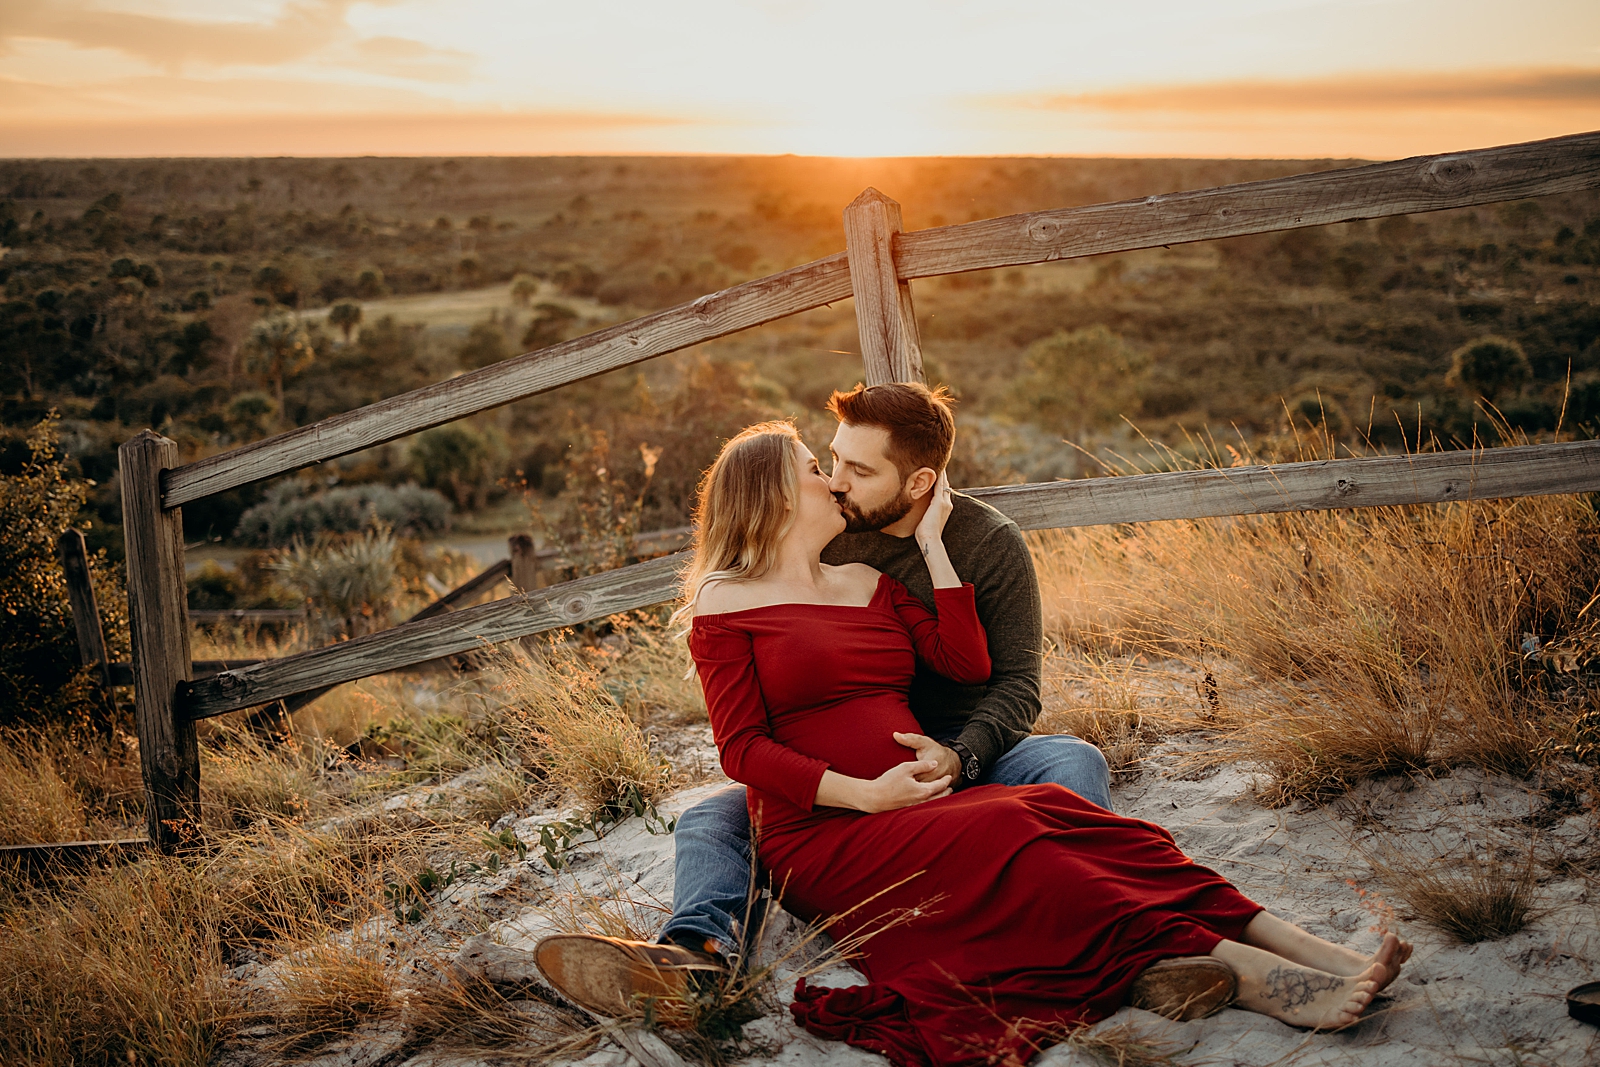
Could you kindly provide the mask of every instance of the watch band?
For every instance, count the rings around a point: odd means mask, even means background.
[[[963,786],[975,784],[982,774],[983,768],[978,759],[960,741],[952,741],[947,746],[957,755],[959,763],[958,783]]]

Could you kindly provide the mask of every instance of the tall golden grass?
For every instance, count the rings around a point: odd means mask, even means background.
[[[535,653],[504,655],[499,659],[506,705],[505,725],[529,760],[541,768],[552,786],[577,797],[586,812],[617,811],[633,796],[646,805],[662,797],[671,781],[671,767],[651,751],[649,740],[604,685],[601,672],[557,640],[541,645]]]
[[[1074,654],[1053,646],[1045,651],[1042,674],[1042,711],[1033,732],[1044,734],[1071,734],[1100,748],[1114,777],[1130,777],[1136,773],[1148,747],[1163,735],[1167,701],[1151,696],[1146,670],[1135,660],[1119,660],[1099,654]]]
[[[1062,646],[1104,655],[1140,654],[1181,668],[1197,681],[1196,717],[1232,733],[1226,758],[1254,760],[1269,770],[1278,798],[1328,796],[1360,778],[1461,764],[1518,775],[1533,769],[1543,742],[1569,728],[1573,714],[1546,695],[1539,668],[1526,662],[1520,650],[1525,634],[1555,635],[1571,628],[1597,591],[1600,521],[1584,497],[1551,496],[1484,502],[1260,516],[1043,532],[1032,536],[1044,592],[1047,629]]]

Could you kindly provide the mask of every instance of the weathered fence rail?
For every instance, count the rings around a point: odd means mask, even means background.
[[[1600,490],[1600,441],[1562,443],[1160,473],[976,489],[967,491],[1006,514],[1023,529],[1062,528],[1105,524],[1546,495]]]
[[[352,640],[218,674],[185,685],[178,702],[187,720],[193,721],[268,702],[321,685],[335,684],[599,618],[670,599],[675,577],[685,558],[681,553],[427,619],[418,620]]]
[[[901,234],[896,204],[892,237],[894,275],[899,280],[1154,247],[1397,214],[1439,210],[1585,189],[1600,177],[1600,132],[1538,142],[1407,160],[1072,209],[1031,213]],[[852,296],[852,274],[847,254],[837,254],[539,351],[530,353],[277,436],[169,470],[163,478],[163,504],[168,508],[396,439],[493,407]]]
[[[193,680],[184,603],[180,506],[203,497],[390,441],[437,425],[854,295],[867,381],[922,380],[922,361],[910,286],[915,278],[1576,191],[1600,185],[1600,132],[1524,144],[1428,157],[1089,207],[1039,212],[903,234],[898,203],[870,189],[844,210],[846,251],[222,454],[179,466],[174,443],[147,431],[121,446],[137,715],[151,839],[165,849],[178,846],[198,811],[198,765],[194,721],[327,686],[671,599],[681,556],[671,556],[542,589],[531,589],[535,551],[513,552],[512,575],[525,592],[494,603],[412,622],[352,641]],[[972,490],[1027,528],[1037,528],[1600,490],[1600,447],[1588,442],[1146,475]]]

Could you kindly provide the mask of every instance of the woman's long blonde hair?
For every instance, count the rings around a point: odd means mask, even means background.
[[[691,614],[702,590],[710,581],[749,581],[765,575],[775,563],[778,545],[794,520],[799,484],[794,448],[801,436],[791,422],[773,421],[752,425],[727,442],[699,484],[694,515],[693,558],[683,582],[683,603],[673,619]]]

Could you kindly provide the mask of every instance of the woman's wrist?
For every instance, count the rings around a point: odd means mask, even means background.
[[[876,782],[852,777],[830,770],[825,772],[820,783],[815,803],[827,807],[835,807],[871,813],[878,810],[878,787]]]
[[[947,553],[942,537],[930,538],[928,543],[918,542],[935,589],[956,587],[961,584]]]

